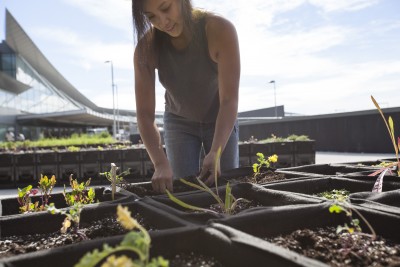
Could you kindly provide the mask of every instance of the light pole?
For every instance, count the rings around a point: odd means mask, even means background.
[[[113,66],[113,62],[109,60],[110,61],[105,61],[105,63],[110,63],[111,65],[111,70],[112,88],[112,92],[113,110],[113,138],[116,139],[116,117],[115,110],[114,89],[114,75]]]
[[[276,119],[278,117],[277,115],[277,111],[276,96],[276,84],[275,80],[272,80],[268,83],[273,83],[274,85],[274,96],[275,110],[275,115]]]
[[[120,119],[119,114],[120,116],[119,107],[119,101],[118,92],[118,88],[117,84],[115,84],[116,100],[116,112],[117,116],[116,114],[117,120],[117,132],[119,135],[120,131]]]

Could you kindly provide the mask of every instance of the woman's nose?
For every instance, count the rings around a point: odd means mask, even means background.
[[[159,26],[163,29],[164,29],[169,25],[170,21],[169,17],[167,16],[169,15],[164,14],[160,16]]]

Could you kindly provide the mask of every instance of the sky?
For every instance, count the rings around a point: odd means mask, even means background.
[[[399,107],[400,103],[400,6],[399,0],[192,0],[194,6],[212,11],[230,20],[235,26],[238,34],[241,57],[241,72],[239,94],[239,112],[284,105],[285,111],[305,115],[313,115],[376,109],[369,96],[374,96],[382,108]],[[117,94],[115,104],[119,109],[135,110],[133,52],[135,47],[131,14],[131,0],[0,0],[0,38],[5,40],[5,9],[8,9],[37,46],[58,71],[78,90],[98,106],[112,108],[111,64],[104,61],[112,61]],[[164,89],[158,82],[156,88],[157,98],[156,111],[164,111]]]

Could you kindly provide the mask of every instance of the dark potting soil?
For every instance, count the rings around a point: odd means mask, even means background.
[[[263,205],[253,200],[250,200],[242,199],[238,201],[231,214],[233,214],[231,215],[237,214],[243,211],[251,208],[263,206]],[[209,209],[219,213],[223,213],[223,211],[220,205],[218,204],[212,204]]]
[[[268,170],[255,175],[249,175],[241,177],[235,178],[230,179],[229,182],[232,183],[244,183],[244,182],[256,184],[262,184],[270,182],[283,180],[286,179],[284,174],[278,173],[276,173],[270,170]]]
[[[229,179],[230,184],[239,183],[247,183],[245,182],[256,184],[262,184],[270,182],[282,180],[286,179],[284,174],[276,173],[270,170],[263,172],[254,176],[252,175],[238,177]],[[161,195],[153,190],[140,185],[130,184],[126,184],[122,187],[126,190],[139,196],[139,197]],[[175,181],[173,187],[173,192],[175,193],[193,191],[198,190],[179,181]],[[186,180],[193,183],[198,184],[198,183],[194,177],[190,177],[185,179]]]
[[[161,195],[161,193],[159,193],[148,187],[151,187],[151,185],[147,185],[145,186],[133,184],[129,184],[122,187],[126,190],[139,196],[140,197]],[[178,180],[175,180],[173,186],[173,193],[185,192],[198,190],[194,188],[183,183]],[[198,183],[193,176],[190,178],[186,178],[185,180],[192,182],[197,184]]]
[[[46,249],[64,246],[65,245],[81,242],[86,237],[88,239],[94,239],[124,234],[128,232],[119,223],[116,218],[116,215],[110,215],[109,217],[93,222],[88,227],[81,227],[79,233],[75,233],[71,228],[64,235],[59,231],[48,234],[37,234],[21,236],[11,236],[0,239],[0,258],[3,258]],[[138,214],[133,214],[134,218],[149,231],[153,230],[155,229],[145,223],[143,218]]]
[[[298,230],[287,235],[270,238],[264,238],[268,241],[289,249],[305,256],[325,263],[331,266],[340,267],[349,266],[400,266],[400,245],[378,236],[374,241],[367,235],[343,233],[336,235],[336,228],[332,227],[320,228],[312,230],[308,229]]]
[[[170,265],[168,266],[173,267],[189,267],[187,266],[194,267],[222,267],[223,265],[215,259],[212,257],[210,257],[193,253],[186,254],[182,253],[181,254],[175,255],[175,257],[169,260]]]

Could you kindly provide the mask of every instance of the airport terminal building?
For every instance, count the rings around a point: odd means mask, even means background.
[[[62,76],[47,59],[22,28],[8,10],[6,10],[5,39],[0,44],[0,141],[5,141],[6,133],[11,130],[17,137],[21,132],[26,139],[35,140],[41,137],[56,137],[67,136],[73,133],[82,133],[91,128],[108,127],[110,134],[113,129],[114,120],[123,128],[130,132],[135,132],[136,127],[136,112],[126,110],[118,110],[118,114],[114,117],[114,109],[100,108],[83,95]]]

